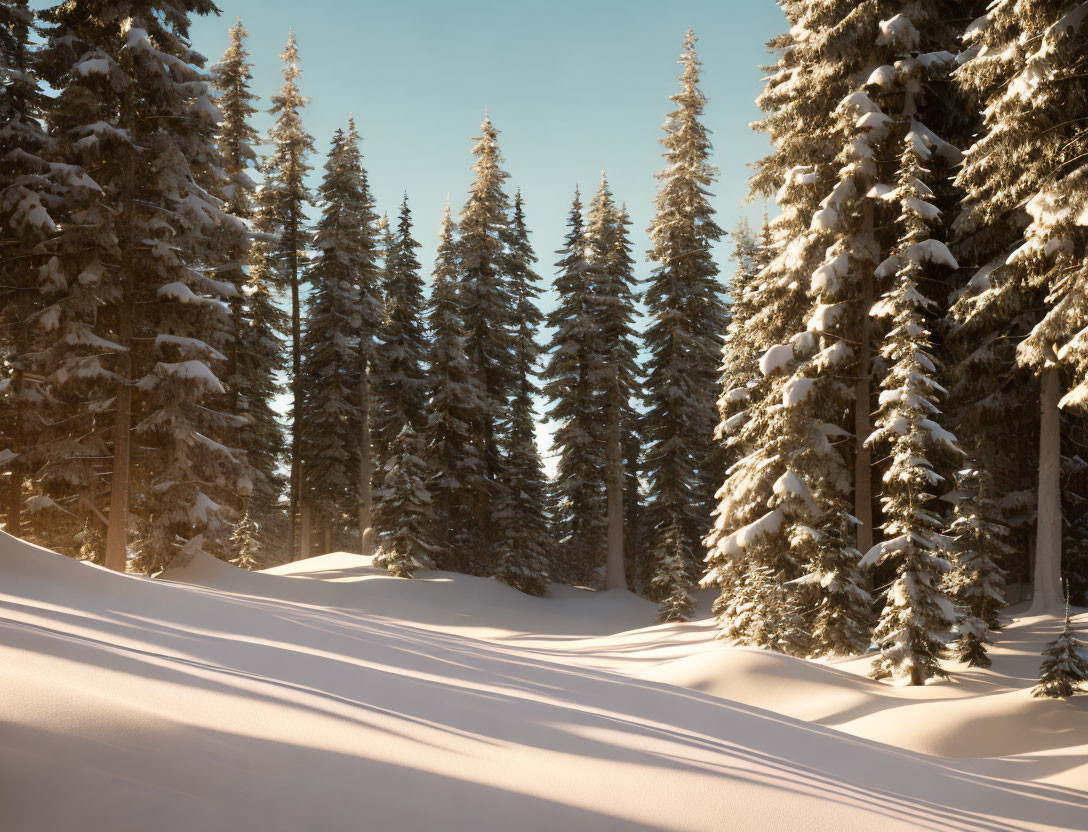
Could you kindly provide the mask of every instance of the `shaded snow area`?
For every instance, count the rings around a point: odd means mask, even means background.
[[[836,831],[1088,829],[1088,695],[1065,702],[1029,699],[1041,648],[1058,627],[1053,621],[1016,620],[999,636],[993,671],[956,669],[954,682],[917,689],[890,688],[864,679],[867,660],[821,665],[714,643],[711,622],[647,627],[655,605],[619,591],[603,594],[556,587],[547,599],[528,598],[492,580],[429,571],[414,581],[391,578],[357,555],[328,555],[257,574],[204,557],[157,580],[109,573],[1,535],[0,540],[0,828],[6,832],[124,832],[484,830],[832,830]]]

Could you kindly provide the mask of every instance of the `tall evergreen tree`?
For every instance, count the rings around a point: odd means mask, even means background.
[[[708,190],[718,173],[709,160],[712,148],[708,131],[700,121],[707,100],[699,89],[700,65],[695,49],[696,37],[690,29],[683,42],[681,90],[671,98],[677,108],[667,118],[664,138],[666,169],[661,173],[655,218],[650,233],[653,246],[649,256],[656,265],[645,295],[650,321],[645,338],[647,360],[646,471],[651,496],[646,509],[652,559],[666,572],[694,577],[695,555],[706,532],[714,494],[724,475],[713,434],[717,420],[716,397],[719,358],[726,320],[723,292],[711,248],[724,234],[715,221]],[[683,574],[671,568],[669,560],[680,556],[689,567]],[[659,594],[665,590],[662,580],[657,581]],[[670,583],[670,594],[680,591]]]
[[[244,426],[231,434],[232,443],[244,451],[250,479],[244,522],[235,537],[248,531],[256,534],[274,516],[282,483],[277,464],[284,447],[283,431],[271,402],[280,390],[275,374],[284,369],[282,332],[286,329],[286,318],[275,302],[273,291],[277,281],[267,236],[276,232],[275,205],[269,203],[270,189],[256,197],[257,187],[251,175],[258,161],[253,145],[260,139],[250,120],[257,111],[250,88],[252,72],[244,44],[248,34],[240,20],[230,29],[230,44],[219,64],[213,68],[216,103],[222,115],[218,135],[218,150],[227,182],[222,192],[230,214],[246,220],[261,237],[255,244],[250,233],[229,237],[224,257],[227,265],[222,274],[236,289],[231,301],[232,341],[225,378],[229,411],[246,419]],[[236,548],[235,555],[251,566],[254,561],[251,552],[243,556]]]
[[[293,413],[297,416],[302,410],[301,363],[302,358],[301,339],[302,320],[301,307],[301,289],[305,251],[309,242],[306,226],[306,207],[311,197],[305,181],[309,171],[308,156],[314,152],[313,139],[305,130],[302,121],[302,110],[309,103],[299,90],[299,51],[292,31],[282,56],[284,85],[272,98],[271,114],[276,118],[268,139],[273,148],[264,161],[265,188],[269,190],[280,233],[275,250],[277,269],[281,282],[290,290],[291,356],[290,380]],[[289,546],[293,557],[297,557],[299,537],[295,528],[299,518],[301,481],[301,429],[296,417],[291,429],[289,503]]]
[[[419,245],[412,235],[412,217],[406,195],[402,202],[397,227],[387,252],[381,279],[385,314],[375,352],[374,415],[373,436],[377,459],[388,460],[392,446],[406,425],[411,425],[414,432],[421,433],[425,423],[426,382],[424,367],[428,346],[425,325],[425,297],[419,262],[415,252]]]
[[[580,198],[576,190],[568,221],[568,232],[556,266],[555,290],[559,297],[558,305],[547,315],[547,324],[554,331],[549,348],[550,355],[545,372],[545,393],[550,403],[549,418],[557,424],[552,447],[558,458],[555,488],[556,505],[557,557],[553,560],[552,574],[558,581],[591,584],[606,544],[605,462],[598,436],[596,386],[600,372],[593,291],[597,281],[590,261]]]
[[[985,267],[971,282],[955,309],[961,326],[971,331],[979,350],[1008,362],[1011,357],[1000,348],[1017,340],[1015,364],[1039,378],[1040,437],[1039,441],[1033,612],[1057,612],[1061,605],[1061,407],[1080,411],[1088,401],[1084,385],[1083,331],[1087,321],[1083,285],[1086,251],[1081,230],[1086,189],[1085,138],[1082,128],[1088,91],[1082,64],[1087,35],[1082,6],[1072,0],[1049,0],[1038,3],[995,2],[967,31],[972,50],[956,74],[964,87],[978,96],[985,123],[956,180],[966,191],[965,207],[955,226],[960,246]],[[1064,375],[1074,377],[1074,386],[1063,397]],[[988,442],[1001,441],[992,431]]]
[[[136,470],[140,489],[133,507],[139,528],[136,568],[156,572],[178,556],[224,540],[229,530],[221,496],[239,488],[240,465],[229,448],[217,441],[234,421],[206,405],[224,390],[213,372],[229,342],[229,284],[212,279],[202,269],[215,268],[216,242],[224,227],[241,229],[204,186],[217,162],[213,139],[220,113],[211,102],[200,57],[187,42],[190,15],[216,12],[211,2],[62,4],[42,13],[48,25],[43,67],[44,78],[59,94],[49,116],[62,160],[94,170],[98,189],[80,206],[80,222],[64,227],[50,269],[65,316],[47,356],[57,382],[77,370],[80,384],[98,389],[85,391],[83,411],[99,418],[112,409],[112,490],[106,546],[106,565],[123,570],[126,560],[132,434],[140,440],[141,451]]]
[[[502,185],[509,176],[501,169],[502,158],[498,144],[498,132],[486,116],[473,150],[475,178],[461,214],[458,253],[459,306],[466,337],[465,343],[472,374],[480,383],[479,409],[469,420],[484,463],[486,477],[466,505],[476,529],[470,554],[470,571],[486,575],[492,568],[497,530],[494,515],[497,500],[501,498],[504,469],[501,449],[511,422],[509,405],[515,389],[511,363],[514,347],[513,297],[510,289],[508,241],[511,205]]]
[[[336,130],[319,193],[320,216],[315,229],[315,245],[319,253],[305,275],[313,287],[302,344],[303,359],[299,386],[303,393],[300,411],[295,414],[300,430],[303,476],[303,497],[312,503],[325,530],[342,526],[343,520],[360,501],[360,456],[368,452],[359,442],[365,400],[359,400],[360,375],[368,369],[362,352],[371,350],[377,327],[374,292],[375,269],[369,235],[373,214],[354,131]]]
[[[597,437],[605,461],[607,544],[605,589],[627,588],[624,550],[625,528],[625,501],[638,499],[637,491],[631,493],[628,475],[631,459],[625,467],[625,448],[630,448],[634,425],[638,419],[635,401],[639,385],[638,348],[634,326],[636,293],[627,227],[629,223],[625,210],[616,206],[606,179],[602,173],[602,183],[591,204],[585,234],[593,283],[590,294],[591,316],[595,325],[594,361],[599,373],[591,380],[596,400],[597,418],[604,423]]]
[[[428,364],[428,415],[424,435],[424,459],[431,478],[428,484],[434,507],[430,537],[434,559],[439,568],[458,571],[468,571],[474,524],[466,511],[470,501],[487,488],[485,467],[472,431],[472,417],[480,411],[483,394],[480,383],[471,373],[471,366],[466,353],[466,337],[461,318],[458,279],[458,249],[448,203],[440,232],[429,310],[429,322],[432,335]]]
[[[32,42],[34,16],[26,0],[10,0],[0,4],[0,73],[5,91],[0,101],[0,248],[4,253],[0,265],[0,344],[4,368],[0,383],[0,469],[7,472],[8,493],[3,496],[5,528],[11,535],[23,536],[24,507],[29,479],[41,461],[33,447],[41,440],[42,418],[36,414],[45,404],[45,392],[29,373],[30,354],[41,339],[34,336],[37,330],[51,328],[52,316],[38,286],[38,269],[47,257],[45,244],[57,230],[64,197],[78,171],[46,162],[50,142],[40,122],[47,102],[38,79]]]
[[[519,190],[515,196],[508,244],[509,254],[509,285],[513,295],[514,319],[517,323],[513,362],[515,392],[511,407],[511,425],[504,445],[505,461],[502,496],[495,515],[501,528],[497,549],[498,559],[495,576],[525,593],[541,595],[547,592],[549,559],[552,546],[546,513],[547,483],[535,436],[534,400],[539,393],[535,380],[540,350],[536,338],[543,316],[537,305],[539,276],[532,270],[536,258],[529,240],[522,196]]]
[[[952,269],[958,266],[944,244],[932,238],[929,224],[939,216],[939,210],[926,199],[932,195],[923,165],[934,153],[934,144],[912,126],[904,141],[895,197],[900,205],[901,241],[894,254],[877,268],[874,274],[879,280],[895,275],[889,289],[871,311],[874,316],[891,320],[880,354],[890,368],[882,383],[881,405],[876,428],[867,442],[888,446],[892,461],[884,477],[883,508],[886,540],[867,553],[862,566],[893,558],[896,563],[896,579],[888,590],[886,604],[873,638],[882,650],[874,665],[874,675],[879,678],[890,676],[919,686],[932,676],[945,676],[938,662],[944,651],[942,634],[956,621],[952,606],[942,590],[942,576],[950,567],[942,554],[943,519],[938,515],[933,490],[944,481],[930,458],[943,447],[960,451],[954,436],[940,426],[937,399],[945,392],[935,379],[936,363],[924,314],[934,305],[924,294],[920,282],[933,274],[933,262]]]

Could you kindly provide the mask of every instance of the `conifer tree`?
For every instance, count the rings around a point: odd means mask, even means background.
[[[1072,623],[1067,601],[1063,629],[1059,637],[1048,645],[1044,652],[1044,658],[1040,668],[1040,676],[1038,685],[1032,689],[1032,696],[1050,698],[1068,698],[1080,690],[1081,683],[1088,682],[1088,659],[1085,655],[1085,645],[1077,639]]]
[[[431,555],[433,548],[429,535],[432,506],[432,499],[427,487],[428,471],[422,458],[423,448],[419,437],[409,421],[394,442],[388,459],[375,510],[375,525],[384,530],[383,544],[374,562],[397,577],[411,578],[418,569],[435,568]]]
[[[502,187],[508,176],[501,168],[502,158],[498,144],[498,132],[486,116],[473,150],[475,178],[461,214],[458,253],[459,306],[465,333],[465,346],[472,374],[479,382],[481,395],[470,423],[485,469],[485,480],[477,481],[466,508],[476,528],[469,561],[472,573],[487,574],[493,566],[495,541],[498,533],[494,516],[504,474],[501,448],[510,424],[509,404],[515,387],[511,363],[514,339],[512,297],[509,284],[509,237],[510,201]]]
[[[303,470],[303,496],[311,502],[325,529],[335,529],[360,501],[360,457],[369,452],[359,441],[365,401],[359,397],[360,377],[367,367],[362,351],[371,349],[378,324],[374,294],[376,271],[367,231],[372,221],[372,211],[354,131],[336,130],[319,193],[320,216],[315,229],[315,245],[320,253],[305,275],[313,287],[303,337],[300,388],[303,392],[300,412],[295,414],[300,433]]]
[[[229,213],[247,221],[262,238],[254,242],[250,233],[230,236],[224,256],[227,265],[220,275],[231,282],[237,294],[231,297],[232,340],[225,378],[229,411],[244,418],[245,425],[231,434],[232,443],[244,451],[250,481],[242,525],[253,533],[273,517],[282,484],[277,468],[284,447],[283,432],[271,402],[280,390],[275,374],[283,370],[283,335],[287,318],[273,300],[276,281],[274,258],[265,235],[276,233],[275,208],[268,198],[275,192],[267,189],[255,198],[257,187],[251,175],[258,161],[253,145],[260,139],[250,120],[257,111],[250,87],[252,72],[244,42],[248,34],[240,19],[230,31],[230,44],[219,64],[213,68],[216,104],[222,114],[218,134],[218,149],[227,184],[221,189]],[[254,563],[252,551],[244,555],[235,548],[235,556],[248,566]]]
[[[396,231],[385,257],[381,281],[385,315],[375,353],[374,420],[373,436],[378,460],[387,459],[393,443],[409,423],[417,434],[423,430],[425,418],[426,382],[424,367],[428,345],[425,327],[425,298],[419,263],[415,251],[420,245],[413,237],[411,212],[405,195],[402,203]]]
[[[295,37],[291,31],[282,57],[284,85],[272,98],[271,114],[276,118],[268,139],[273,148],[264,163],[265,188],[269,190],[279,229],[279,235],[275,249],[277,270],[281,281],[289,290],[291,302],[291,381],[292,411],[296,416],[302,412],[301,362],[302,358],[301,337],[302,322],[301,289],[305,251],[309,242],[306,226],[306,207],[311,197],[305,181],[309,171],[308,156],[314,152],[313,139],[305,130],[302,121],[302,110],[309,103],[299,90],[299,54]],[[301,428],[296,418],[291,429],[289,504],[289,543],[292,558],[297,557],[299,539],[296,529],[300,510],[301,467]]]
[[[429,323],[432,336],[428,364],[428,415],[424,435],[424,461],[431,477],[428,486],[434,507],[430,538],[434,560],[440,569],[468,572],[473,525],[467,511],[470,500],[487,488],[484,464],[471,428],[473,416],[480,411],[483,394],[480,383],[472,374],[465,346],[466,337],[461,318],[458,279],[458,249],[448,203],[440,233],[429,308]]]
[[[560,300],[548,315],[547,324],[554,331],[549,348],[550,355],[544,375],[544,391],[550,402],[549,418],[557,423],[552,446],[558,458],[555,486],[556,508],[557,556],[552,565],[553,577],[565,583],[591,583],[606,543],[605,462],[598,436],[596,386],[600,371],[593,291],[597,279],[589,258],[580,198],[576,190],[568,220],[568,232],[556,266],[555,290]]]
[[[656,265],[645,295],[650,321],[645,337],[647,359],[646,472],[651,497],[646,509],[651,557],[664,571],[677,552],[689,559],[689,583],[695,572],[695,555],[706,532],[713,496],[725,473],[719,469],[721,456],[712,437],[717,419],[715,388],[726,317],[723,294],[711,248],[724,234],[714,219],[708,188],[718,176],[709,159],[712,148],[708,133],[700,120],[707,100],[699,89],[700,64],[695,51],[696,35],[689,29],[683,45],[681,90],[671,98],[676,106],[665,125],[666,170],[657,176],[661,183],[657,199],[657,210],[650,234],[653,245],[649,256]],[[664,591],[661,578],[653,584]]]
[[[639,385],[638,349],[634,325],[636,293],[627,227],[629,223],[625,210],[616,206],[606,179],[602,173],[602,183],[591,204],[585,235],[593,282],[590,294],[591,314],[595,324],[594,361],[599,370],[593,383],[598,421],[604,421],[598,437],[605,462],[607,543],[605,589],[627,588],[624,558],[625,520],[624,502],[638,499],[637,491],[630,494],[629,466],[638,460],[629,460],[625,471],[625,448],[629,448],[633,426],[637,419],[635,399]]]
[[[863,567],[894,557],[897,577],[888,591],[885,608],[873,638],[882,650],[873,667],[876,678],[891,676],[917,686],[933,676],[946,676],[938,662],[944,651],[941,633],[956,621],[952,607],[941,588],[942,576],[950,567],[941,555],[942,520],[936,513],[934,490],[943,480],[930,458],[943,447],[960,452],[954,436],[940,426],[936,399],[946,392],[935,379],[936,365],[924,313],[934,305],[923,293],[920,283],[932,274],[931,262],[956,269],[957,264],[943,243],[932,238],[929,224],[939,216],[939,210],[926,199],[932,196],[923,164],[934,155],[934,143],[912,125],[905,137],[896,189],[892,194],[900,204],[901,241],[894,254],[874,271],[878,280],[894,275],[890,288],[873,308],[871,315],[891,321],[880,353],[889,368],[882,385],[881,405],[876,427],[868,442],[888,446],[892,460],[884,477],[883,507],[885,540],[865,555]]]
[[[40,462],[33,447],[41,440],[41,423],[35,412],[43,407],[45,398],[39,384],[27,376],[35,333],[52,319],[38,289],[37,271],[46,256],[45,244],[55,232],[65,194],[77,171],[46,162],[50,142],[40,122],[47,102],[37,77],[31,38],[34,16],[26,0],[10,0],[0,4],[0,73],[5,91],[0,101],[0,248],[4,252],[0,262],[0,344],[6,369],[0,379],[0,468],[7,472],[9,491],[3,498],[6,531],[15,536],[23,536],[23,509],[29,479]]]
[[[973,279],[957,305],[957,318],[964,327],[992,354],[1013,337],[1023,339],[1016,348],[1015,364],[1039,378],[1040,427],[1033,613],[1056,612],[1061,603],[1061,408],[1083,410],[1088,388],[1077,384],[1063,396],[1063,373],[1078,381],[1084,378],[1082,334],[1087,318],[1082,277],[1086,254],[1081,230],[1086,177],[1084,159],[1086,137],[1078,125],[1085,118],[1086,84],[1082,64],[1087,34],[1082,6],[1072,0],[1050,0],[1038,3],[995,3],[966,33],[972,50],[956,74],[964,87],[978,96],[985,123],[956,180],[966,192],[965,207],[955,226],[961,247],[985,267]]]
[[[833,148],[839,143],[836,107],[851,88],[853,70],[839,44],[828,43],[842,18],[831,4],[787,3],[784,8],[792,29],[769,43],[778,60],[758,103],[767,115],[759,127],[772,141],[773,153],[761,162],[752,181],[753,194],[775,198],[782,212],[769,224],[766,262],[747,307],[737,308],[735,329],[743,333],[744,347],[730,341],[735,356],[746,350],[756,362],[755,376],[725,391],[732,407],[719,427],[734,460],[718,496],[714,525],[708,538],[707,571],[701,585],[718,588],[720,595],[714,606],[722,637],[792,653],[807,654],[813,647],[805,615],[813,606],[811,586],[794,583],[808,574],[815,549],[794,552],[792,541],[814,542],[817,538],[807,532],[820,517],[832,529],[845,520],[844,496],[850,485],[837,445],[851,435],[824,415],[807,413],[796,405],[813,388],[804,363],[817,350],[804,325],[811,306],[809,287],[823,263],[827,243],[812,228],[812,221],[837,174]]]
[[[532,270],[536,258],[529,240],[522,196],[519,190],[515,195],[508,246],[509,254],[509,285],[513,295],[514,319],[517,323],[513,362],[515,392],[511,407],[511,423],[504,447],[505,461],[503,493],[495,515],[501,528],[497,549],[498,559],[495,576],[509,585],[529,594],[541,595],[547,592],[549,560],[552,544],[546,511],[547,483],[535,436],[534,400],[539,393],[535,380],[540,350],[536,338],[543,316],[537,305],[539,276]]]
[[[106,545],[106,566],[125,569],[133,434],[140,441],[139,476],[141,490],[132,508],[140,526],[136,568],[156,572],[177,557],[225,540],[228,529],[221,494],[237,491],[242,470],[230,449],[218,441],[234,420],[205,405],[224,391],[213,370],[229,340],[229,284],[213,279],[200,269],[214,265],[216,240],[225,227],[241,228],[200,183],[217,162],[212,140],[220,114],[210,100],[200,56],[187,45],[190,15],[215,12],[211,2],[160,2],[139,4],[64,4],[42,13],[47,25],[42,76],[59,93],[49,115],[62,162],[95,170],[95,188],[79,206],[80,222],[65,226],[49,264],[49,281],[63,317],[44,356],[59,396],[65,381],[79,385],[80,413],[100,424],[112,409],[112,489]],[[92,424],[89,435],[104,435]]]
[[[972,466],[958,472],[956,484],[954,518],[948,529],[954,566],[948,582],[948,591],[957,605],[959,618],[955,629],[959,636],[954,646],[955,657],[973,667],[989,667],[991,663],[984,647],[990,643],[989,632],[1000,628],[998,613],[1005,605],[1004,582],[1005,571],[997,564],[1012,551],[1004,539],[1009,529],[993,518],[1000,512],[992,495],[992,476]]]

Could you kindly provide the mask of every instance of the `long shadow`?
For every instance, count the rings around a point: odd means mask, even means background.
[[[198,727],[168,725],[127,738],[125,745],[0,721],[2,743],[23,753],[0,755],[0,828],[12,832],[126,832],[214,830],[241,832],[358,832],[365,830],[397,832],[509,830],[552,832],[563,829],[590,832],[665,832],[663,827],[522,792],[373,758]]]
[[[877,787],[855,785],[853,777],[706,735],[715,711],[727,710],[762,721],[764,727],[776,725],[896,756],[919,765],[940,766],[947,775],[975,788],[995,789],[995,797],[1015,791],[1034,800],[1088,806],[1083,792],[1006,781],[963,772],[924,756],[900,752],[766,712],[693,692],[598,671],[553,664],[532,656],[513,656],[501,646],[441,633],[358,612],[291,605],[203,589],[194,591],[227,603],[244,605],[274,616],[295,627],[294,639],[303,644],[305,631],[316,631],[381,648],[388,666],[366,670],[398,674],[406,685],[424,686],[432,698],[501,696],[510,700],[547,695],[552,700],[535,705],[550,709],[531,727],[550,726],[550,731],[527,731],[508,726],[503,740],[571,752],[607,759],[630,758],[633,752],[610,743],[589,742],[556,726],[604,721],[621,727],[623,731],[661,737],[693,750],[720,754],[773,771],[784,788],[789,781],[820,785],[827,793],[821,797],[883,811],[882,805],[891,805],[896,816],[917,814],[919,806],[945,824],[931,827],[986,829],[1003,832],[1015,828],[936,801],[922,801]],[[97,649],[122,650],[138,661],[172,664],[176,672],[202,674],[196,684],[206,684],[208,673],[263,683],[365,709],[444,730],[448,727],[392,708],[379,708],[356,697],[347,697],[294,680],[271,677],[263,673],[117,646],[98,640]],[[364,679],[329,677],[330,663],[350,664],[356,651],[346,649],[334,656],[313,657],[292,646],[246,643],[247,663],[282,668],[304,679],[322,678],[323,687],[340,682],[365,690]],[[205,634],[199,640],[159,621],[160,634],[184,637],[187,647],[228,642],[236,660],[237,639],[226,633]],[[442,682],[417,678],[418,670],[388,662],[397,655],[435,661],[440,670],[428,671],[446,680]],[[705,771],[708,763],[695,764],[680,754],[667,755],[636,751],[632,758],[646,763],[646,756]],[[143,616],[137,625],[114,622],[135,639],[150,625]],[[647,709],[661,717],[661,724],[648,724],[646,716],[623,712]],[[560,681],[565,678],[591,688],[572,695]],[[689,719],[690,703],[697,703],[704,712],[702,721]],[[576,700],[615,703],[607,713]],[[696,722],[693,730],[664,723],[665,715],[676,722]],[[493,690],[489,695],[466,686],[485,684]],[[459,655],[461,662],[435,656],[435,652]],[[264,629],[260,620],[249,621],[255,632]],[[735,776],[734,766],[718,764]],[[637,692],[637,703],[624,702]],[[73,637],[54,630],[53,637]],[[119,618],[131,613],[114,611]]]

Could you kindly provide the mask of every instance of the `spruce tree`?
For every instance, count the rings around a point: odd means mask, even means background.
[[[4,253],[0,261],[0,340],[4,369],[0,384],[0,470],[7,471],[8,492],[3,498],[6,531],[15,536],[23,536],[23,504],[27,496],[27,484],[41,460],[34,447],[41,441],[40,411],[46,398],[40,384],[27,376],[31,361],[30,354],[40,339],[33,334],[39,329],[51,329],[54,315],[38,290],[37,270],[46,258],[46,243],[57,230],[63,200],[77,169],[64,169],[45,160],[51,146],[41,122],[47,101],[39,83],[32,40],[34,16],[26,0],[11,0],[0,4],[0,72],[5,90],[0,102],[0,248]]]
[[[529,594],[542,595],[547,591],[549,561],[552,544],[546,511],[548,485],[536,441],[534,402],[539,393],[535,378],[540,351],[536,338],[543,316],[537,305],[539,276],[532,270],[536,258],[529,240],[522,196],[519,190],[515,196],[508,243],[509,257],[509,285],[513,295],[514,319],[517,323],[513,362],[515,392],[511,407],[511,424],[504,446],[505,461],[502,496],[495,514],[501,530],[497,548],[498,558],[495,576],[511,586]]]
[[[432,498],[427,488],[428,470],[422,458],[423,450],[421,441],[409,421],[404,427],[392,446],[380,488],[377,493],[377,506],[375,510],[375,525],[385,531],[382,546],[374,562],[397,577],[411,578],[418,569],[435,568],[431,555],[433,548],[429,534],[432,506]]]
[[[419,262],[415,252],[419,245],[412,235],[412,217],[406,195],[402,202],[396,231],[387,252],[381,279],[385,314],[375,352],[374,413],[373,437],[377,460],[388,460],[392,445],[409,423],[417,434],[423,430],[425,422],[426,381],[424,367],[428,345],[425,324],[425,297]]]
[[[301,364],[302,356],[301,340],[302,324],[301,291],[305,253],[309,240],[306,228],[306,207],[311,197],[305,181],[309,171],[308,156],[314,152],[313,139],[305,130],[302,121],[302,110],[309,103],[299,90],[299,54],[293,31],[281,56],[283,63],[284,86],[272,97],[271,115],[276,119],[267,139],[273,148],[264,163],[264,188],[269,190],[279,229],[275,250],[277,270],[281,281],[290,291],[291,356],[290,381],[293,413],[297,416],[302,410]],[[299,517],[301,481],[301,427],[296,418],[291,429],[289,501],[289,546],[292,558],[297,557],[299,538],[296,529]]]
[[[558,459],[555,485],[557,548],[551,574],[560,582],[591,584],[606,544],[606,509],[604,487],[606,465],[599,438],[596,390],[601,364],[597,348],[597,324],[592,294],[597,280],[590,261],[580,198],[576,190],[568,220],[568,232],[556,266],[558,270],[554,285],[559,301],[547,317],[547,324],[553,331],[545,374],[544,392],[550,403],[548,418],[557,423],[552,448]]]
[[[277,465],[284,448],[283,432],[271,402],[280,391],[276,375],[283,370],[283,334],[287,320],[273,298],[277,279],[266,235],[276,232],[275,206],[269,203],[270,189],[258,195],[252,175],[258,160],[253,146],[260,138],[249,120],[257,111],[250,88],[252,72],[244,42],[248,34],[240,20],[230,29],[230,44],[219,64],[213,68],[216,104],[222,114],[218,134],[218,152],[227,182],[221,191],[230,214],[248,221],[261,238],[254,242],[252,233],[230,236],[224,258],[228,264],[220,275],[235,287],[236,294],[231,298],[232,338],[225,380],[229,412],[244,418],[245,424],[231,434],[232,443],[245,453],[249,481],[242,525],[254,533],[273,518],[283,483]],[[248,566],[254,562],[252,552],[244,555],[235,548],[235,556]]]
[[[1085,118],[1086,82],[1081,64],[1088,32],[1080,4],[1071,0],[1049,0],[1037,3],[996,3],[966,33],[971,50],[956,74],[964,88],[977,95],[985,123],[956,180],[966,193],[964,209],[955,226],[960,246],[982,266],[956,305],[957,321],[972,333],[978,348],[1010,358],[1000,347],[1022,338],[1015,351],[1015,364],[1039,379],[1039,442],[1033,613],[1056,612],[1061,603],[1061,408],[1084,409],[1086,387],[1076,385],[1063,396],[1063,374],[1083,379],[1082,344],[1086,312],[1080,272],[1086,259],[1082,233],[1075,231],[1085,191],[1085,136],[1078,125]],[[987,441],[1000,441],[1001,433],[993,431]],[[1002,377],[1012,368],[1004,363]],[[1009,419],[1008,407],[1000,418]]]
[[[695,575],[695,555],[707,530],[713,497],[725,473],[718,468],[721,458],[712,435],[717,421],[715,388],[726,319],[723,292],[711,248],[724,234],[715,221],[708,188],[718,176],[709,159],[712,148],[707,130],[700,121],[707,100],[699,89],[700,64],[695,51],[696,35],[689,29],[683,44],[681,90],[671,98],[677,108],[667,118],[664,138],[666,169],[661,173],[656,215],[650,233],[653,246],[649,257],[656,264],[645,295],[650,321],[645,337],[647,359],[646,469],[650,498],[646,509],[651,557],[660,570],[679,575],[669,564],[678,553],[688,559],[687,582]],[[653,582],[659,593],[666,591],[661,576]]]
[[[593,351],[597,375],[591,382],[596,403],[597,419],[604,422],[597,436],[605,463],[607,544],[605,589],[627,588],[624,548],[626,515],[624,509],[626,500],[638,500],[637,490],[632,495],[628,475],[631,465],[637,466],[637,458],[625,464],[625,448],[631,448],[632,428],[638,419],[635,403],[639,385],[638,348],[634,326],[636,294],[626,212],[615,205],[606,178],[602,174],[602,183],[591,204],[585,234],[588,259],[592,267],[590,294],[591,316],[595,326]]]
[[[1078,640],[1070,618],[1069,607],[1067,601],[1063,629],[1059,636],[1045,648],[1038,685],[1031,690],[1034,697],[1057,698],[1067,698],[1079,691],[1082,683],[1088,682],[1088,659],[1085,655],[1085,645]]]
[[[459,304],[471,374],[479,381],[481,394],[477,412],[472,415],[469,423],[485,467],[485,481],[477,480],[464,507],[476,528],[469,556],[470,571],[487,575],[493,565],[498,530],[494,515],[501,494],[504,466],[501,449],[511,421],[509,405],[515,388],[511,362],[514,338],[513,299],[509,283],[509,240],[510,202],[502,187],[508,176],[501,168],[502,158],[498,144],[498,132],[486,116],[473,148],[475,177],[459,222],[458,261]]]
[[[229,286],[201,270],[216,267],[216,240],[224,227],[241,228],[201,183],[218,161],[212,141],[220,113],[211,102],[200,57],[187,44],[190,15],[215,12],[211,2],[159,2],[138,4],[63,4],[42,13],[47,25],[42,77],[59,93],[49,115],[60,161],[95,171],[96,189],[80,205],[80,222],[64,226],[49,266],[52,290],[63,313],[54,342],[43,352],[57,386],[72,380],[80,386],[78,412],[96,420],[90,435],[102,436],[103,423],[112,408],[112,490],[106,544],[106,566],[125,569],[133,435],[140,445],[137,473],[141,489],[132,507],[140,528],[136,567],[148,571],[159,570],[179,556],[224,541],[229,530],[221,496],[237,490],[242,470],[233,452],[219,441],[234,420],[206,405],[224,391],[214,372],[229,341]]]
[[[471,365],[466,354],[466,336],[461,317],[458,278],[458,247],[447,201],[433,275],[434,282],[429,305],[429,321],[432,337],[428,361],[428,415],[424,433],[424,459],[431,478],[428,484],[434,507],[430,536],[434,561],[440,569],[468,572],[474,526],[467,512],[469,501],[488,487],[483,459],[471,428],[473,416],[479,412],[484,393],[479,382],[471,373]]]
[[[958,608],[957,639],[954,646],[955,657],[973,667],[990,667],[991,661],[986,654],[986,645],[991,643],[989,632],[1000,628],[998,613],[1005,605],[1004,582],[1005,571],[998,564],[1011,553],[1011,547],[1004,541],[1009,529],[994,518],[999,514],[999,508],[992,496],[992,476],[978,468],[967,467],[957,473],[954,518],[948,529],[954,568],[949,578],[947,589]]]
[[[303,476],[301,497],[312,506],[317,519],[328,531],[342,527],[344,518],[359,501],[359,457],[367,451],[359,445],[360,425],[364,418],[358,396],[360,372],[366,367],[361,355],[363,343],[373,343],[374,331],[364,329],[364,311],[360,288],[364,274],[374,272],[366,231],[372,213],[354,132],[335,131],[318,198],[321,214],[315,228],[314,242],[319,254],[305,274],[312,288],[302,341],[302,363],[299,387],[302,392],[301,408],[294,416],[299,429]],[[373,295],[369,296],[368,318],[373,316]]]

